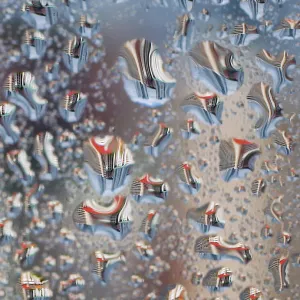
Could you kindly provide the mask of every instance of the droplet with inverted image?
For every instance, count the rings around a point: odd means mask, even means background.
[[[100,22],[86,15],[84,15],[80,17],[78,32],[82,37],[92,38],[95,34],[99,33],[100,29]]]
[[[249,247],[240,242],[236,243],[232,243],[224,240],[222,237],[215,235],[209,235],[207,236],[202,236],[196,240],[194,249],[196,253],[199,253],[201,257],[206,258],[217,260],[224,258],[229,258],[237,260],[245,264],[249,263],[252,259],[252,255]]]
[[[233,93],[240,88],[243,83],[244,77],[244,71],[235,59],[232,51],[223,47],[212,41],[203,41],[199,43],[189,52],[191,73],[194,79],[203,82],[207,87],[216,92],[221,94],[228,95]]]
[[[146,153],[151,156],[158,157],[164,150],[168,145],[173,135],[173,129],[169,127],[165,124],[164,123],[160,123],[157,127],[157,128],[154,134],[150,137],[149,138],[147,142],[145,142],[144,148]]]
[[[175,85],[176,81],[169,73],[164,70],[163,61],[159,53],[156,45],[149,41],[144,39],[135,39],[125,43],[121,51],[119,59],[119,63],[123,78],[124,87],[126,92],[132,101],[148,107],[158,107],[164,105],[171,98]]]
[[[69,255],[60,255],[58,260],[59,264],[59,269],[62,271],[66,271],[72,268],[73,265],[75,261],[75,258]]]
[[[22,18],[31,26],[39,30],[49,29],[50,27],[58,22],[58,10],[56,6],[52,2],[54,1],[42,0],[30,0],[22,6]]]
[[[218,125],[222,123],[221,119],[223,108],[223,102],[221,102],[219,98],[216,94],[212,93],[200,94],[196,92],[195,93],[188,95],[184,100],[181,106],[185,112],[190,113],[196,116],[199,120],[208,125]]]
[[[22,296],[24,300],[27,299],[35,299],[48,300],[52,299],[53,295],[52,291],[49,287],[50,283],[46,279],[41,276],[30,271],[28,272],[22,272],[21,274],[19,283],[21,287]]]
[[[83,277],[78,273],[73,273],[68,276],[67,280],[63,280],[59,282],[59,292],[64,295],[68,295],[70,293],[77,293],[81,291],[85,286],[86,283]]]
[[[13,224],[12,220],[6,219],[0,219],[0,245],[2,246],[6,244],[8,244],[14,241],[17,237],[17,233],[13,228]]]
[[[132,183],[130,192],[133,197],[137,202],[148,203],[161,203],[165,201],[167,197],[170,188],[169,187],[168,183],[158,178],[155,178],[149,175],[150,174],[145,174],[145,175],[139,178],[134,180]]]
[[[85,169],[87,171],[90,183],[98,195],[100,196],[106,192],[112,192],[116,193],[125,186],[129,179],[130,172],[134,164],[133,156],[127,145],[123,141],[121,138],[108,135],[102,138],[100,137],[92,137],[85,143],[84,148]]]
[[[14,257],[15,261],[19,263],[23,268],[31,267],[34,263],[38,253],[40,250],[40,249],[35,243],[29,242],[23,242],[21,245],[20,249],[17,250]]]
[[[42,118],[45,114],[48,101],[42,98],[38,95],[38,87],[36,83],[35,78],[30,72],[18,72],[9,74],[4,84],[4,91],[6,97],[9,101],[22,108],[29,119],[33,121],[36,121]]]
[[[184,123],[181,128],[181,131],[183,138],[188,139],[193,139],[197,138],[200,134],[201,133],[201,129],[198,123],[192,119],[187,119]]]
[[[259,33],[257,27],[243,23],[241,24],[236,25],[231,33],[230,38],[232,44],[238,46],[248,46],[251,42],[255,40],[259,37]]]
[[[263,18],[264,17],[266,2],[267,4],[267,0],[241,0],[240,3],[240,7],[248,14],[251,19],[255,19],[259,20]]]
[[[63,244],[67,246],[71,246],[75,244],[76,240],[76,238],[73,232],[70,230],[64,227],[60,229],[59,236],[59,241]]]
[[[276,129],[276,124],[283,119],[282,112],[280,105],[275,98],[273,94],[272,88],[267,85],[263,83],[256,83],[251,89],[247,97],[250,106],[258,115],[257,122],[256,120],[255,128],[258,132],[260,138],[265,138],[269,137],[272,132]]]
[[[160,215],[157,211],[153,210],[150,210],[145,218],[143,219],[142,224],[140,230],[141,235],[145,238],[150,241],[155,238],[158,228],[160,221]]]
[[[14,104],[7,102],[0,102],[0,138],[2,139],[5,144],[10,144],[8,145],[14,144],[19,140],[20,132],[20,130],[14,125],[16,114],[16,107]]]
[[[24,186],[26,186],[30,185],[34,182],[35,176],[35,174],[32,169],[31,166],[28,156],[25,150],[11,150],[6,154],[6,158],[7,164],[9,168],[17,177]]]
[[[289,258],[287,254],[282,254],[282,255],[271,258],[271,259],[269,263],[268,269],[271,273],[273,275],[274,283],[274,287],[277,292],[281,292],[285,289],[289,287],[288,276],[287,278],[288,272],[287,274],[288,260]]]
[[[220,205],[214,202],[210,202],[198,208],[192,208],[188,210],[187,215],[187,219],[189,222],[191,224],[198,230],[204,233],[212,232],[217,230],[220,229],[224,228],[225,224],[225,222],[222,215]]]
[[[70,40],[69,40],[67,45],[64,50],[63,59],[63,61],[66,67],[69,71],[73,73],[77,73],[81,71],[85,64],[87,63],[89,54],[88,47],[86,40],[84,38],[75,36]]]
[[[194,17],[190,14],[184,14],[177,19],[177,29],[174,35],[174,48],[184,52],[189,51],[194,41],[194,37],[195,23]]]
[[[26,30],[23,38],[22,51],[24,56],[30,59],[38,59],[42,57],[45,53],[47,45],[47,42],[45,37],[41,32],[33,30]]]
[[[34,144],[33,156],[38,162],[40,164],[41,170],[39,177],[43,180],[52,180],[56,179],[58,175],[59,165],[58,159],[55,153],[55,149],[53,143],[54,138],[52,134],[48,132],[42,132],[38,134],[37,133]]]
[[[110,253],[104,252],[100,250],[96,250],[98,251],[93,252],[91,259],[92,265],[92,272],[96,281],[102,283],[100,284],[105,285],[110,282],[109,281],[113,279],[114,278],[110,278],[111,273],[114,269],[120,265],[124,265],[126,261],[126,259],[124,255],[120,252]]]
[[[266,183],[264,179],[263,178],[259,178],[255,180],[254,180],[251,185],[251,189],[252,195],[259,197],[260,197],[263,192],[264,194],[264,192],[266,188]]]
[[[263,300],[263,296],[262,292],[258,289],[254,287],[248,287],[242,291],[240,295],[240,300],[251,300],[249,299],[258,300]]]
[[[78,92],[80,91],[70,90],[60,102],[59,107],[59,111],[61,116],[65,121],[70,122],[76,122],[80,120],[84,112],[87,102],[87,97],[85,94]]]
[[[274,31],[274,36],[280,39],[285,40],[292,40],[296,39],[300,37],[300,22],[299,20],[295,20],[288,18],[284,18]]]
[[[220,267],[220,268],[213,269],[209,271],[208,272],[203,279],[203,286],[207,287],[212,291],[223,291],[223,289],[231,286],[232,284],[232,271],[228,268],[224,267]]]
[[[201,178],[194,174],[194,167],[188,162],[184,162],[178,167],[177,168],[177,174],[179,182],[179,187],[185,192],[192,195],[198,193],[201,187]]]
[[[292,137],[287,131],[283,130],[278,130],[274,132],[273,131],[272,137],[273,135],[273,140],[277,148],[278,152],[283,154],[286,155],[290,155],[294,149],[295,144],[293,139]]]
[[[270,74],[273,80],[273,84],[274,90],[278,93],[286,86],[292,83],[293,78],[288,75],[288,71],[295,67],[296,63],[295,56],[293,55],[289,55],[286,50],[276,56],[274,56],[266,50],[262,49],[256,56],[256,60],[259,67],[264,71]]]
[[[277,238],[277,240],[278,244],[279,244],[284,247],[284,246],[288,246],[291,242],[292,241],[292,237],[291,234],[286,231],[282,230],[282,231],[278,233]]]
[[[73,214],[73,220],[76,225],[80,230],[89,232],[95,234],[102,234],[107,235],[114,239],[119,240],[123,239],[131,230],[133,219],[132,220],[131,205],[129,199],[123,196],[117,195],[112,200],[109,206],[105,206],[100,204],[93,200],[86,200],[78,206],[75,210]]]
[[[220,159],[219,168],[225,181],[230,181],[235,178],[244,178],[247,173],[254,170],[254,165],[256,157],[260,153],[260,149],[258,145],[249,141],[241,139],[234,138],[229,141],[223,140],[220,142],[219,155]]]
[[[63,206],[61,202],[56,200],[52,200],[47,203],[47,205],[49,212],[49,221],[52,223],[58,223],[62,220],[63,216]]]

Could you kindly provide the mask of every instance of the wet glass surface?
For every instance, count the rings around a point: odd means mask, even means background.
[[[299,87],[300,7],[297,0],[32,0],[25,1],[1,0],[0,55],[1,60],[0,137],[0,299],[104,299],[108,300],[155,299],[240,300],[253,299],[300,299],[299,281],[300,271],[299,216]]]

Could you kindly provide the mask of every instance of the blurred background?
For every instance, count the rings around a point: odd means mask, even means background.
[[[263,17],[257,20],[241,7],[241,1],[205,1],[154,0],[48,1],[17,1],[1,0],[1,13],[0,41],[2,101],[12,102],[7,93],[9,75],[30,72],[35,78],[36,87],[30,86],[31,91],[37,89],[39,99],[47,99],[47,110],[39,120],[31,119],[22,107],[17,106],[15,121],[20,137],[16,143],[7,143],[0,139],[0,183],[1,219],[14,221],[10,241],[5,242],[7,232],[2,232],[0,288],[2,299],[49,299],[45,298],[26,298],[20,279],[23,272],[33,272],[46,278],[54,299],[186,299],[166,296],[173,285],[182,285],[191,299],[246,299],[240,295],[246,288],[255,287],[262,292],[262,299],[299,299],[300,254],[299,241],[299,158],[297,145],[299,129],[299,42],[298,23],[293,38],[278,37],[274,33],[284,18],[299,20],[299,3],[295,1],[265,1]],[[94,200],[99,202],[112,201],[112,196],[102,198],[93,191],[84,166],[84,144],[92,136],[117,135],[128,145],[135,161],[129,181],[121,193],[128,197],[132,210],[132,227],[129,234],[118,241],[104,234],[93,234],[78,229],[73,220],[74,211],[83,201]],[[195,116],[182,110],[183,100],[192,93],[204,94],[211,91],[202,81],[192,75],[188,51],[203,41],[212,41],[231,51],[244,73],[243,84],[231,95],[217,94],[224,105],[221,125],[209,126],[198,120],[200,130],[195,139],[186,139],[181,135],[187,119]],[[163,67],[176,81],[175,89],[165,105],[153,108],[133,102],[125,89],[119,62],[119,57],[124,43],[134,39],[146,39],[156,45],[163,62]],[[217,261],[200,257],[194,250],[195,240],[203,234],[187,218],[188,210],[202,206],[212,200],[222,207],[225,227],[217,233],[232,243],[242,242],[251,248],[252,260],[247,264],[224,257]],[[278,78],[291,76],[293,80],[278,93],[274,92],[276,100],[280,102],[284,118],[276,126],[290,135],[295,143],[294,150],[288,155],[279,153],[273,137],[260,138],[254,128],[256,116],[249,106],[247,96],[253,85],[262,82],[274,87],[273,75]],[[256,160],[254,170],[245,177],[225,183],[220,174],[219,148],[221,140],[245,139],[258,145],[261,153]],[[137,202],[130,193],[131,181],[147,173],[168,183],[169,191],[162,204]],[[83,37],[89,54],[81,69],[76,74],[64,59],[71,47],[69,41],[75,37],[80,38],[80,28],[83,15],[99,27],[92,36]],[[41,177],[43,166],[34,156],[36,135],[45,132],[52,134],[51,148],[58,161],[58,172],[51,180]],[[150,243],[154,253],[152,259],[142,260],[135,255],[137,241],[141,240],[140,230],[143,221],[150,209],[158,210],[160,218],[156,236]],[[106,283],[99,283],[92,275],[94,264],[90,256],[97,250],[107,253],[123,252],[126,262],[112,267],[108,273]],[[70,91],[78,92],[88,100],[82,116],[75,122],[68,122],[59,112],[59,106]],[[286,71],[283,60],[274,60],[273,67],[281,64],[283,74],[261,69],[258,65],[256,56],[263,48],[278,57],[285,51],[296,59],[294,69]],[[232,272],[232,287],[214,292],[204,286],[202,280],[209,270],[227,266]],[[200,190],[192,195],[181,190],[177,178],[179,164],[189,161],[202,182]],[[268,270],[271,259],[283,256],[290,257],[286,275],[290,286],[277,294],[273,274]],[[14,166],[9,165],[15,150],[25,150],[34,179],[27,185]],[[146,144],[153,144],[160,122],[173,129],[171,139],[164,148],[158,144],[159,156],[148,155],[144,150]],[[42,55],[35,57],[25,46],[34,42],[28,42],[30,30],[42,32],[46,47]],[[186,28],[194,33],[188,33],[187,49],[178,48],[177,32],[184,13],[193,18],[193,23]],[[252,40],[249,32],[241,32],[240,38],[251,42],[234,44],[231,39],[233,31],[242,23],[256,27],[256,39]],[[259,198],[251,193],[253,181],[263,176],[267,187]],[[50,220],[49,204],[53,200],[61,205],[61,218],[54,222]],[[34,243],[38,249],[36,255],[27,250],[22,252],[23,243]],[[267,216],[270,209],[283,219],[278,223],[271,223]],[[262,166],[266,161],[275,164],[276,172],[264,172]],[[271,226],[272,235],[266,240],[261,232],[266,224]],[[57,21],[45,20],[45,15],[53,13],[52,7],[57,8]],[[15,204],[22,211],[16,216],[8,213]],[[60,290],[63,281],[75,286],[64,292]],[[290,242],[281,241],[282,232],[286,232],[292,237]],[[199,275],[200,283],[196,285],[192,279],[195,273]],[[70,263],[65,269],[62,261],[67,258],[61,256],[67,256]],[[34,24],[27,14],[38,15]],[[263,1],[248,1],[255,12],[255,3]],[[145,298],[154,291],[158,298]],[[33,188],[42,189],[42,193],[31,192]],[[14,200],[19,193],[21,205]],[[74,274],[83,281],[70,279]],[[22,158],[16,164],[24,168]],[[24,4],[34,8],[24,11]],[[31,214],[27,211],[37,211],[37,216]],[[56,67],[58,77],[52,76]],[[141,138],[134,142],[137,132]],[[280,198],[281,204],[272,206]],[[64,146],[65,139],[72,141]],[[31,198],[27,195],[34,195],[35,202]],[[193,2],[191,10],[187,5]],[[39,39],[37,34],[31,40]]]

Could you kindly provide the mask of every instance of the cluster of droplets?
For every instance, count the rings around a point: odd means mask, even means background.
[[[290,128],[279,128],[278,122],[287,119],[278,100],[294,79],[288,73],[296,64],[295,56],[285,51],[276,55],[264,49],[257,52],[255,60],[262,72],[271,76],[272,84],[265,82],[255,83],[244,97],[256,118],[254,128],[259,139],[227,136],[219,138],[228,109],[226,101],[242,89],[246,73],[236,53],[243,53],[231,49],[231,45],[243,48],[256,43],[260,36],[272,35],[280,40],[295,41],[299,36],[299,21],[286,18],[274,29],[263,17],[267,7],[267,1],[243,0],[238,3],[240,7],[256,25],[236,24],[228,36],[226,26],[219,32],[220,42],[196,40],[195,31],[196,20],[208,22],[212,14],[205,8],[195,18],[196,0],[173,0],[185,12],[179,19],[172,46],[172,56],[170,66],[154,43],[146,39],[133,39],[126,42],[121,49],[117,64],[110,72],[113,82],[122,77],[124,92],[132,102],[143,107],[152,108],[150,119],[151,126],[141,125],[147,136],[137,132],[128,144],[112,131],[106,135],[99,135],[106,123],[96,119],[92,109],[100,113],[107,111],[107,103],[103,101],[92,106],[88,102],[89,95],[74,88],[68,89],[70,76],[83,77],[92,72],[88,62],[97,63],[102,56],[99,22],[83,13],[75,28],[76,35],[69,37],[61,56],[54,62],[48,63],[42,68],[43,80],[28,71],[10,72],[3,85],[4,101],[0,102],[0,134],[8,174],[0,174],[10,187],[17,186],[15,193],[4,193],[1,200],[5,203],[1,221],[1,243],[8,247],[17,246],[12,256],[19,275],[18,286],[24,299],[52,299],[57,293],[70,299],[84,299],[90,274],[93,279],[92,285],[111,286],[120,282],[128,286],[119,299],[153,299],[188,299],[190,285],[201,285],[216,293],[232,285],[234,272],[225,258],[247,265],[252,259],[252,250],[248,244],[236,238],[233,232],[227,240],[219,233],[226,229],[222,211],[225,206],[221,199],[188,209],[185,216],[179,216],[180,211],[164,204],[175,204],[175,194],[198,201],[204,187],[207,193],[207,178],[201,175],[209,165],[215,165],[213,160],[218,161],[221,178],[230,186],[233,180],[245,181],[256,172],[258,156],[262,156],[260,174],[250,185],[251,195],[264,201],[266,221],[260,233],[260,239],[267,240],[273,237],[273,231],[279,231],[268,267],[273,277],[275,292],[281,292],[289,286],[287,268],[289,260],[288,250],[292,238],[284,218],[283,196],[266,195],[270,185],[279,182],[281,187],[285,186],[284,175],[287,170],[287,181],[293,183],[299,177],[291,164],[290,158],[295,146]],[[21,17],[31,28],[25,30],[21,47],[22,56],[31,61],[41,61],[46,55],[52,28],[63,18],[73,24],[73,11],[77,9],[87,11],[92,1],[80,0],[76,1],[63,1],[58,6],[46,1],[30,1],[22,6]],[[66,178],[75,182],[77,187],[86,187],[87,180],[95,193],[84,193],[84,198],[77,202],[71,218],[77,229],[72,229],[63,222],[68,204],[49,196],[51,186]],[[179,83],[172,65],[182,58],[186,60],[192,83],[197,83],[198,89],[185,82],[189,89],[173,115],[163,108],[174,101]],[[209,145],[219,148],[218,157],[202,158],[195,164],[195,154],[182,155],[181,137],[186,145],[196,145],[203,153],[208,146],[207,142],[198,143],[209,132]],[[87,256],[80,248],[77,236],[93,240],[95,235],[99,240]],[[240,299],[262,299],[262,292],[256,287],[250,286],[240,292]],[[173,280],[172,273],[182,262],[183,272]],[[241,197],[248,186],[240,185],[233,190]],[[50,251],[45,240],[51,238],[58,249]],[[247,215],[246,204],[235,209],[242,216]],[[183,110],[185,121],[179,125],[175,120]],[[194,266],[200,262],[208,262],[207,271]],[[168,1],[152,1],[157,5],[168,8]],[[211,5],[226,6],[230,1],[216,1]],[[299,266],[299,255],[295,252],[292,263]],[[257,243],[254,250],[261,253],[264,247]],[[49,281],[37,273],[52,274]],[[172,157],[176,161],[168,171],[168,163]],[[46,99],[49,94],[54,93],[54,103]],[[126,240],[130,243],[130,250],[123,251]],[[113,247],[104,246],[107,240],[115,242]],[[102,97],[102,92],[97,85],[92,87]],[[220,264],[210,264],[210,260],[221,260]],[[68,73],[61,72],[61,61]],[[230,221],[241,220],[232,214]],[[132,272],[129,264],[133,264],[138,267]],[[27,124],[33,124],[34,129],[28,131]],[[214,184],[207,194],[214,194]],[[244,282],[244,275],[239,274],[238,279]],[[20,62],[22,58],[14,56],[14,60]],[[47,92],[40,84],[47,84]],[[120,278],[124,271],[127,279]],[[229,203],[233,200],[225,194]],[[276,151],[275,158],[270,157]]]

